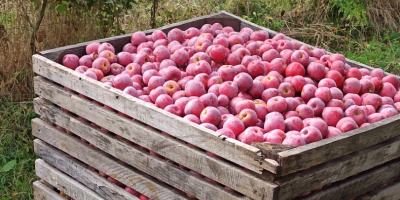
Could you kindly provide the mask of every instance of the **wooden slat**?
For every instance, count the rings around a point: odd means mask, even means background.
[[[250,170],[262,174],[262,168],[272,172],[276,172],[276,166],[267,163],[262,157],[260,150],[256,148],[233,139],[222,136],[213,131],[158,108],[154,105],[143,101],[124,93],[118,89],[112,88],[65,67],[59,64],[49,60],[39,55],[33,55],[33,64],[34,72],[49,79],[98,101],[130,116],[138,120],[185,141],[200,147],[249,169]],[[34,91],[40,96],[40,91]]]
[[[166,161],[135,148],[130,145],[120,141],[113,137],[98,130],[94,129],[89,125],[85,125],[88,127],[76,133],[100,149],[128,164],[135,167],[140,170],[155,177],[172,186],[193,195],[201,199],[210,199],[214,198],[223,199],[247,199],[244,196],[231,193],[219,186],[210,183]],[[71,152],[76,149],[90,149],[91,147],[81,143],[75,138],[67,134],[62,132],[38,119],[32,121],[33,134],[48,143],[76,157],[76,152]],[[163,198],[167,200],[172,198]]]
[[[119,161],[104,153],[100,151],[96,150],[92,148],[83,148],[81,149],[76,149],[71,153],[75,153],[80,157],[75,157],[85,163],[91,166],[95,166],[99,170],[139,192],[145,195],[154,199],[187,199],[179,194],[178,195],[174,189],[164,184],[159,182],[137,170],[125,164],[118,163]],[[37,139],[34,142],[35,152],[40,156],[46,157],[48,159],[52,159],[51,157],[57,156],[60,154],[56,151],[52,151],[52,154],[47,154],[48,150],[51,150],[50,145],[41,140]],[[63,143],[62,144],[63,148],[68,146]],[[58,160],[57,160],[57,162],[63,162]],[[56,149],[53,146],[52,149]],[[52,155],[53,152],[56,155]],[[82,142],[77,141],[78,143]]]
[[[36,181],[33,183],[34,195],[34,200],[64,200],[66,199],[40,181]]]
[[[373,190],[379,186],[397,179],[400,177],[400,159],[398,159],[390,162],[367,171],[361,173],[355,176],[347,178],[346,180],[336,183],[319,191],[313,193],[309,195],[297,199],[302,200],[344,200],[352,198],[366,193]]]
[[[38,158],[35,162],[35,167],[36,175],[43,179],[45,181],[54,186],[59,190],[64,192],[69,196],[75,199],[96,200],[102,200],[104,199],[91,190],[87,188],[70,177],[64,174],[48,164],[44,161]]]
[[[76,95],[69,93],[53,83],[42,81],[35,82],[35,89],[43,91],[49,90],[53,92],[52,101],[64,108],[97,124],[101,124],[105,128],[139,145],[147,148],[155,152],[189,168],[238,191],[245,195],[255,199],[264,197],[266,191],[273,193],[277,185],[262,179],[259,174],[255,174],[244,171],[243,169],[229,164],[221,160],[208,155],[200,150],[192,148],[179,141],[161,134],[157,131],[151,129],[140,123],[130,120]],[[74,132],[74,129],[79,130],[82,123],[76,120],[71,120],[74,116],[68,114],[62,111],[50,103],[40,99],[35,99],[35,109],[38,114],[43,115],[53,122]],[[268,179],[272,180],[272,174],[270,174]],[[42,92],[42,94],[47,94],[50,92]]]
[[[354,175],[400,157],[400,135],[399,137],[393,138],[384,142],[371,147],[328,162],[305,171],[295,173],[295,174],[286,176],[274,182],[280,186],[280,188],[278,195],[280,199],[291,199],[303,193],[311,191],[321,186],[336,182],[352,175]]]
[[[391,185],[389,183],[389,185],[382,188],[380,188],[367,194],[357,198],[354,200],[396,200],[400,199],[400,182],[398,182]]]
[[[33,119],[32,124],[35,129],[32,132],[32,134],[55,148],[57,148],[70,155],[91,166],[92,166],[135,190],[152,198],[157,199],[188,199],[183,196],[173,188],[165,184],[158,181],[144,173],[116,159],[102,151],[92,148],[78,139],[71,136],[55,130],[45,122],[39,119]],[[57,142],[60,137],[65,139]],[[56,134],[52,137],[47,135]],[[47,137],[46,140],[41,137]]]
[[[112,183],[105,178],[100,176],[99,174],[87,168],[87,166],[57,149],[53,147],[38,139],[34,140],[34,149],[36,154],[37,154],[44,160],[49,164],[59,169],[94,191],[100,196],[105,199],[114,200],[138,200],[138,198],[129,193],[122,188]]]

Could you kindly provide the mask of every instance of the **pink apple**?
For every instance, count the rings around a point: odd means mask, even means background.
[[[361,95],[365,93],[371,93],[375,92],[375,87],[374,83],[371,80],[363,78],[360,80],[361,88],[359,94]]]
[[[303,90],[304,85],[306,85],[306,81],[304,77],[297,75],[295,76],[293,76],[290,80],[291,85],[293,86],[296,92],[301,92],[302,88]]]
[[[309,118],[315,117],[314,116],[314,112],[311,106],[306,105],[302,104],[298,106],[295,111],[298,113],[300,118],[304,120],[304,119]]]
[[[285,126],[285,130],[286,132],[296,130],[294,131],[299,131],[303,129],[304,125],[302,120],[298,117],[289,117],[284,120]]]
[[[223,128],[216,131],[217,134],[218,132],[218,134],[226,136],[230,138],[236,139],[236,137],[232,130],[231,130],[227,128]]]
[[[307,105],[311,107],[313,109],[314,115],[315,116],[321,116],[322,112],[325,107],[325,103],[319,98],[314,98],[310,99],[307,103]]]
[[[266,132],[268,132],[274,130],[280,130],[285,131],[285,124],[284,119],[282,115],[278,116],[271,116],[266,115],[265,119],[264,128]]]
[[[392,83],[387,82],[383,82],[382,84],[382,88],[379,93],[382,97],[384,96],[389,97],[393,99],[397,91],[397,90],[392,84]]]
[[[346,93],[352,93],[357,94],[359,93],[361,88],[361,84],[359,80],[355,78],[349,78],[345,80],[343,84],[343,92]]]
[[[244,132],[243,132],[237,136],[237,140],[238,140],[246,144],[251,145],[251,143],[256,142],[263,142],[263,133],[259,127],[250,127],[246,128]]]
[[[374,113],[372,114],[367,117],[367,122],[371,124],[387,118],[384,114],[380,113]]]
[[[240,92],[242,91],[246,91],[252,87],[253,81],[252,77],[247,73],[241,72],[234,77],[233,82],[237,85]]]
[[[381,96],[380,96],[376,94],[370,93],[372,94],[368,94],[364,99],[363,98],[362,105],[372,105],[375,109],[376,111],[382,104],[382,100]]]
[[[238,94],[239,90],[237,84],[231,81],[226,81],[221,84],[219,88],[219,93],[225,95],[230,99],[234,98]]]
[[[343,98],[343,94],[341,90],[339,88],[335,87],[331,87],[330,89],[331,93],[331,99],[335,99],[342,100]]]
[[[200,117],[200,121],[203,123],[208,123],[212,124],[216,126],[218,125],[221,119],[221,114],[217,108],[210,106],[208,106],[201,112]]]
[[[200,97],[202,95],[206,93],[205,87],[204,87],[203,83],[197,80],[191,80],[187,82],[185,86],[185,92],[189,97],[192,96],[196,96]]]
[[[324,87],[333,88],[337,87],[336,82],[330,78],[325,78],[321,79],[318,83],[318,87]]]
[[[358,126],[354,120],[350,117],[345,117],[341,119],[337,122],[336,127],[337,128],[343,132],[344,133],[358,128]]]
[[[385,73],[382,69],[378,68],[373,69],[370,73],[370,75],[373,77],[377,77],[382,80],[384,78],[385,74]]]
[[[236,137],[245,130],[245,126],[244,124],[239,118],[235,117],[231,117],[227,119],[223,125],[223,128],[227,128],[231,130],[232,130]]]
[[[294,76],[299,75],[304,77],[305,75],[305,70],[304,66],[300,63],[296,62],[294,62],[290,63],[286,68],[286,71],[285,72],[286,76]]]
[[[286,137],[285,133],[282,130],[276,129],[264,134],[264,139],[263,141],[265,142],[277,144],[282,144],[283,141]]]
[[[337,136],[343,133],[343,132],[335,127],[331,126],[328,126],[328,130],[327,134],[325,138],[329,138]]]
[[[306,84],[303,88],[301,92],[301,98],[306,102],[308,102],[310,99],[315,97],[315,93],[317,89],[317,87],[311,84]]]
[[[282,144],[287,145],[298,146],[302,146],[306,144],[306,143],[303,137],[299,134],[298,135],[296,134],[290,134],[290,136],[288,136],[283,140]]]
[[[352,106],[351,106],[345,110],[345,116],[347,117],[351,117],[356,123],[359,127],[362,124],[366,122],[367,114],[365,110],[360,106],[354,105]]]
[[[204,104],[201,103],[199,99],[191,99],[186,105],[184,111],[185,115],[192,114],[198,117],[199,117],[201,113],[204,109],[205,108]]]
[[[258,121],[257,115],[255,111],[251,109],[246,108],[241,111],[240,112],[238,116],[241,121],[242,121],[245,127],[255,126]]]
[[[306,143],[307,144],[318,141],[322,140],[322,135],[320,131],[316,128],[312,126],[307,126],[309,127],[304,127],[300,132],[302,137],[303,137]]]
[[[309,63],[309,56],[305,51],[301,50],[296,50],[296,52],[295,50],[291,56],[291,62],[297,62],[303,65],[303,66],[307,66]]]
[[[267,101],[267,108],[269,112],[278,112],[282,113],[286,111],[287,107],[287,103],[285,99],[284,98],[280,96],[275,96],[277,97],[273,97]]]

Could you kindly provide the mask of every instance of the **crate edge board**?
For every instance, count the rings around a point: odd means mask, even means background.
[[[397,182],[392,185],[388,185],[388,186],[381,188],[377,188],[379,189],[370,192],[366,194],[356,198],[355,200],[394,200],[395,197],[400,198],[400,182]]]
[[[326,200],[349,199],[366,193],[375,189],[376,187],[394,180],[398,179],[400,176],[400,159],[397,159],[384,164],[369,170],[358,174],[343,181],[335,183],[328,187],[304,197],[297,199],[300,200],[314,200],[321,199]]]
[[[178,189],[203,199],[208,199],[212,197],[206,196],[212,193],[215,198],[242,199],[247,199],[247,197],[233,194],[223,189],[219,186],[215,186],[205,180],[198,177],[187,171],[185,171],[174,165],[142,151],[143,150],[136,149],[114,138],[109,137],[97,138],[99,136],[92,132],[92,140],[104,140],[105,139],[112,144],[113,143],[119,145],[109,145],[99,146],[94,142],[93,144],[99,147],[99,149],[110,147],[112,148],[112,152],[108,152],[112,156],[116,156],[116,158],[132,166],[136,167],[140,170]],[[78,139],[59,130],[38,119],[34,119],[32,122],[32,129],[35,136],[43,140],[53,146],[69,153],[78,158],[81,156],[74,152],[78,147],[81,149],[88,149],[93,148],[88,145],[82,144]],[[100,150],[96,150],[95,152],[100,152]],[[50,139],[52,137],[55,139]]]
[[[282,172],[281,175],[286,175],[295,172],[299,170],[299,166],[308,167],[314,166],[339,157],[358,151],[389,139],[400,135],[399,128],[400,130],[400,115],[395,115],[395,116],[376,122],[367,126],[350,131],[337,136],[288,150],[284,151],[278,153]],[[302,154],[307,156],[298,156]],[[381,134],[376,134],[377,131]],[[334,148],[339,147],[341,148]]]
[[[307,170],[295,173],[274,181],[274,182],[280,186],[280,189],[277,196],[285,199],[290,197],[297,196],[303,193],[308,192],[321,186],[333,183],[353,175],[369,170],[392,160],[398,159],[400,156],[400,136],[396,137],[354,153],[330,161],[314,167]]]
[[[207,150],[226,159],[230,160],[255,172],[261,173],[262,169],[266,169],[273,172],[276,171],[276,166],[264,160],[259,149],[230,138],[218,134],[208,129],[159,108],[154,105],[143,101],[127,94],[117,89],[109,87],[99,82],[89,78],[72,70],[66,68],[59,64],[49,60],[39,55],[34,55],[33,60],[34,72],[46,78],[51,80],[91,98],[110,107],[158,129],[166,132],[187,142],[194,144],[199,147]],[[40,94],[37,90],[36,92],[40,97]],[[225,151],[218,151],[222,148]],[[165,119],[169,119],[167,122]]]
[[[110,182],[103,177],[96,173],[92,171],[78,161],[74,161],[71,157],[57,149],[53,147],[38,139],[34,139],[34,150],[36,154],[40,156],[42,160],[54,167],[59,169],[62,171],[91,189],[104,199],[109,199],[111,200],[116,199],[125,200],[130,199],[135,200],[139,200],[139,199],[118,186]]]
[[[57,90],[48,85],[44,88],[54,91],[56,95],[61,97],[52,100],[59,99],[63,99],[77,107],[75,109],[80,111],[79,116],[82,112],[84,118],[91,120],[91,118],[85,118],[91,116],[95,119],[98,118],[97,114],[105,116],[109,116],[109,123],[113,125],[116,131],[121,130],[132,133],[138,130],[138,135],[143,134],[147,136],[139,136],[132,141],[153,151],[162,155],[168,155],[167,158],[175,161],[185,159],[180,156],[175,156],[179,159],[174,158],[176,153],[184,151],[186,157],[195,156],[188,161],[194,165],[184,165],[184,163],[178,162],[189,168],[238,191],[248,196],[255,198],[263,194],[254,191],[261,191],[265,188],[270,187],[274,188],[278,186],[255,175],[249,174],[242,169],[237,168],[226,163],[204,153],[190,147],[169,137],[163,135],[146,127],[141,128],[136,126],[129,127],[129,124],[133,124],[137,123],[101,107],[87,100],[63,90]],[[79,121],[73,116],[61,110],[45,99],[37,98],[34,101],[34,107],[36,112],[54,123],[75,133],[83,123]],[[156,144],[160,144],[162,148],[167,148],[165,153],[157,151]],[[123,137],[130,136],[122,131],[118,132],[114,132]],[[139,141],[146,140],[147,138],[149,145],[145,146]],[[71,99],[63,95],[64,94],[71,95]],[[105,125],[107,122],[102,120],[101,124]],[[208,170],[206,174],[202,170]],[[109,127],[104,128],[111,130]],[[68,107],[63,107],[67,109]]]
[[[98,195],[94,192],[90,190],[80,183],[79,183],[70,177],[64,174],[48,164],[40,158],[35,161],[35,167],[36,175],[43,179],[43,180],[57,188],[58,190],[62,191],[71,197],[75,199],[79,199],[83,198],[89,200],[103,200],[103,198]]]
[[[108,155],[102,152],[97,152],[90,148],[85,148],[81,151],[91,156],[85,156],[78,152],[78,149],[75,150],[75,154],[80,155],[76,157],[79,161],[92,166],[96,166],[99,170],[107,174],[111,175],[117,180],[134,189],[143,194],[147,195],[151,197],[158,197],[154,199],[162,198],[177,199],[187,199],[170,187],[164,184],[154,180],[148,176],[124,164],[119,163],[118,160],[112,158]],[[67,149],[69,150],[66,145],[62,144],[63,150],[51,145],[40,139],[35,139],[34,144],[35,152],[42,157],[43,153],[40,148],[46,147],[50,147],[57,150],[62,153],[68,154]],[[119,176],[114,176],[114,174],[122,174]],[[100,163],[106,163],[104,164],[98,164]]]
[[[33,191],[34,196],[34,200],[64,200],[66,199],[50,188],[45,184],[40,181],[36,181],[32,183],[34,184],[33,185],[34,193]]]

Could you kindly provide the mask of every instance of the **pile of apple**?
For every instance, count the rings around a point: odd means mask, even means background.
[[[254,31],[248,28],[235,32],[232,27],[223,27],[220,23],[206,24],[199,29],[191,27],[185,31],[175,28],[166,33],[158,30],[147,36],[142,32],[132,33],[131,43],[126,44],[121,52],[117,53],[111,44],[94,42],[86,46],[86,55],[79,57],[70,53],[63,57],[62,64],[67,67],[122,91],[167,111],[222,134],[248,144],[255,142],[265,142],[299,146],[335,136],[398,114],[400,107],[399,79],[394,75],[386,75],[382,69],[369,70],[364,68],[358,69],[346,64],[344,55],[338,54],[327,55],[323,49],[309,47],[293,40],[289,40],[280,33],[271,38],[265,30]]]

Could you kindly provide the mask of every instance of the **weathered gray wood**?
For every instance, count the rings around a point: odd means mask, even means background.
[[[94,192],[75,180],[59,171],[42,160],[38,158],[35,162],[35,167],[36,175],[43,179],[45,181],[54,186],[59,190],[64,192],[69,196],[75,199],[96,200],[102,200],[102,198]]]
[[[244,171],[243,169],[229,164],[219,159],[208,155],[203,151],[189,147],[185,143],[164,135],[140,123],[130,120],[89,101],[62,89],[55,84],[43,81],[36,81],[35,87],[43,91],[52,91],[54,95],[51,100],[66,109],[97,124],[101,124],[105,128],[139,145],[147,148],[155,152],[206,176],[238,191],[252,198],[260,198],[265,195],[265,191],[273,191],[277,186],[261,178],[255,174]],[[41,115],[52,120],[52,122],[68,129],[78,129],[83,124],[79,121],[70,119],[75,117],[64,112],[50,103],[42,99],[37,98],[34,102],[36,112]],[[273,179],[272,174],[269,174],[269,180]],[[46,94],[50,92],[42,92],[42,94]]]
[[[349,199],[366,193],[373,190],[379,186],[397,179],[400,177],[400,159],[395,160],[385,164],[361,173],[355,176],[347,178],[346,180],[332,184],[331,186],[324,188],[309,195],[296,199],[303,200],[336,200]]]
[[[328,161],[351,153],[379,143],[400,135],[400,115],[397,115],[377,122],[365,127],[356,129],[332,138],[325,139],[317,142],[302,146],[289,150],[278,153],[279,157],[280,157],[279,162],[282,167],[282,175],[286,175],[303,169],[323,163]]]
[[[122,188],[112,183],[105,178],[101,176],[97,173],[90,170],[87,166],[57,149],[53,147],[38,139],[34,140],[34,149],[36,154],[37,154],[44,160],[49,164],[59,169],[65,173],[72,177],[92,190],[105,199],[114,200],[138,200],[138,198],[129,193]]]
[[[65,67],[59,64],[49,60],[39,55],[34,55],[33,60],[34,72],[49,79],[74,90],[128,115],[138,120],[170,134],[171,135],[209,151],[246,168],[257,173],[262,173],[262,168],[274,172],[275,168],[263,160],[260,150],[256,148],[233,139],[222,136],[208,129],[158,108],[154,105],[143,101],[124,93],[118,89],[112,88]],[[35,92],[40,95],[40,91]]]
[[[66,199],[50,188],[40,181],[36,181],[33,183],[34,195],[34,200],[64,200]]]
[[[162,183],[147,175],[146,175],[132,167],[125,164],[120,163],[116,160],[112,158],[108,155],[100,151],[97,151],[92,148],[85,146],[85,148],[73,149],[69,149],[65,143],[61,143],[62,148],[67,148],[70,153],[74,153],[80,157],[75,157],[85,163],[91,166],[95,166],[99,170],[139,192],[145,195],[154,199],[187,199],[183,197],[172,188]],[[53,153],[58,155],[57,151],[51,150],[51,153],[48,153],[49,148],[50,145],[38,139],[34,140],[35,151],[39,156],[43,156],[48,159],[52,159],[51,154]],[[62,162],[61,160],[56,162]],[[51,148],[55,149],[54,147]]]
[[[39,119],[35,119],[31,121],[35,128],[32,133],[41,137],[47,137],[47,140],[53,142],[53,144],[43,139],[42,140],[70,155],[91,166],[92,166],[128,186],[145,195],[155,199],[188,199],[183,196],[172,187],[158,181],[146,174],[116,159],[102,151],[94,149],[81,141],[73,137],[69,137],[59,132],[52,132],[54,127],[49,127],[49,125]],[[64,136],[65,140],[59,141],[55,145],[58,136]],[[53,133],[57,134],[54,136],[45,136]],[[44,129],[39,129],[42,127],[47,127]],[[75,144],[71,144],[72,141]]]
[[[210,183],[164,160],[151,155],[133,147],[130,145],[120,141],[113,137],[103,133],[97,129],[93,129],[90,125],[86,125],[86,128],[80,130],[80,133],[76,132],[76,134],[82,137],[92,144],[96,146],[100,149],[148,174],[150,174],[156,178],[174,187],[193,195],[201,199],[247,199],[244,196],[231,193],[219,186]],[[33,134],[39,138],[62,150],[66,150],[70,154],[76,157],[72,151],[78,148],[82,149],[91,147],[76,141],[78,140],[67,134],[62,132],[38,119],[32,121]],[[271,198],[271,196],[267,196],[266,199]]]
[[[280,188],[278,195],[280,199],[291,199],[299,195],[313,190],[321,186],[336,182],[348,177],[370,169],[392,160],[396,159],[400,157],[400,136],[399,136],[360,151],[333,160],[304,171],[298,172],[284,177],[274,182],[280,186]]]
[[[400,182],[397,182],[393,184],[390,184],[382,188],[380,188],[369,193],[360,197],[359,197],[354,200],[396,200],[400,199]]]

